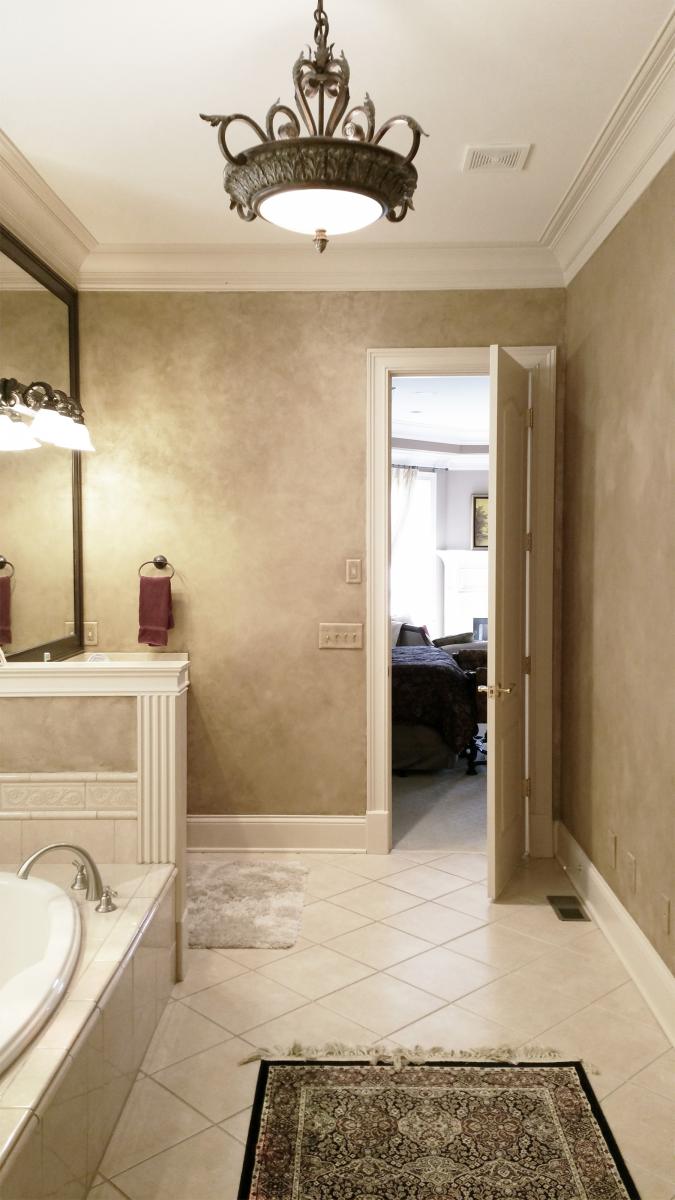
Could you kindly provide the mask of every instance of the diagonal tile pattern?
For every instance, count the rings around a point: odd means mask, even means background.
[[[383,973],[378,973],[324,998],[321,1004],[355,1021],[362,1015],[379,1035],[387,1035],[443,1005],[441,999]]]
[[[304,996],[256,972],[249,972],[244,975],[188,997],[184,1003],[232,1033],[238,1034],[265,1021],[299,1007],[306,1001]]]
[[[372,969],[326,947],[315,946],[287,959],[261,968],[260,973],[298,992],[304,997],[313,1000],[354,983],[371,973]]]
[[[466,879],[449,873],[435,870],[433,866],[424,866],[420,865],[387,878],[387,885],[394,887],[425,900],[434,900],[466,886]]]
[[[286,1052],[293,1044],[315,1048],[330,1044],[361,1048],[377,1045],[487,1051],[498,1046],[554,1048],[567,1058],[583,1058],[589,1065],[591,1080],[645,1200],[672,1200],[675,1196],[672,1132],[675,1115],[675,1054],[608,943],[592,923],[570,927],[558,922],[545,900],[546,893],[570,891],[568,882],[554,861],[540,860],[519,871],[498,904],[487,898],[485,854],[437,851],[409,851],[379,857],[354,854],[296,855],[309,869],[302,937],[291,950],[227,950],[191,952],[187,979],[176,986],[106,1155],[90,1200],[161,1200],[170,1195],[186,1200],[235,1200],[258,1070],[257,1064],[242,1061],[260,1048]]]

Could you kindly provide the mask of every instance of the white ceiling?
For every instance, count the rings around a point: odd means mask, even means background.
[[[398,375],[392,383],[392,437],[454,445],[487,445],[489,438],[489,376],[410,377]]]
[[[456,470],[488,470],[489,458],[484,449],[489,440],[489,376],[464,376],[426,377],[397,376],[392,383],[392,462],[396,465],[409,465]]]
[[[100,244],[298,246],[299,238],[258,221],[248,226],[228,211],[222,187],[222,164],[214,130],[198,119],[199,112],[244,112],[261,121],[275,98],[292,103],[291,67],[300,49],[313,35],[312,3],[307,0],[261,0],[255,5],[209,0],[118,0],[114,7],[85,0],[0,0],[3,54],[2,117],[4,131]],[[327,0],[332,40],[350,59],[353,104],[370,92],[380,120],[404,111],[417,118],[428,132],[417,159],[420,178],[415,210],[401,227],[382,222],[347,239],[356,245],[536,243],[671,11],[671,0],[410,0]],[[466,175],[460,170],[467,144],[531,142],[535,147],[523,173]]]

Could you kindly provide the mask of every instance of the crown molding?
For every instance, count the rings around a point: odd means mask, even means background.
[[[80,268],[87,255],[96,247],[96,240],[29,162],[4,132],[0,129],[0,222],[73,285],[78,283]]]
[[[319,257],[308,243],[289,246],[98,246],[82,264],[79,280],[80,290],[167,291],[316,291],[387,290],[398,291],[562,287],[562,275],[553,251],[540,245],[451,246],[447,245],[332,245],[326,256]]]
[[[101,245],[55,193],[4,133],[0,132],[0,221],[82,291],[402,291],[551,288],[569,283],[669,159],[675,149],[675,13],[671,16],[654,42],[537,243],[480,245],[335,243],[321,259],[304,245]]]
[[[669,18],[638,69],[542,234],[541,243],[555,251],[567,285],[639,197],[675,151],[675,12]]]

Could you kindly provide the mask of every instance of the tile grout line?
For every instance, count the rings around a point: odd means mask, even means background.
[[[189,1135],[187,1137],[181,1138],[160,1150],[133,1164],[111,1177],[104,1177],[116,1187],[120,1190],[122,1190],[120,1186],[116,1181],[124,1174],[152,1160],[157,1158],[178,1146],[186,1143],[211,1129],[218,1129],[223,1136],[231,1139],[238,1146],[242,1145],[232,1135],[223,1130],[214,1122],[210,1122],[205,1128]],[[126,1197],[128,1193],[123,1193]]]
[[[190,1101],[184,1099],[184,1097],[173,1091],[167,1084],[153,1076],[151,1076],[152,1081],[158,1085],[174,1099],[178,1100],[200,1117],[206,1120],[210,1127],[219,1125],[219,1122],[214,1120],[205,1113],[200,1110]],[[204,1130],[189,1135],[189,1137],[195,1136]],[[224,1121],[229,1119],[229,1117],[225,1117],[221,1119]],[[189,1061],[189,1059],[181,1060],[184,1062]],[[197,1057],[196,1053],[195,1055],[189,1057]],[[171,1066],[177,1065],[179,1064],[171,1064]],[[169,1067],[161,1069],[170,1069]],[[238,1114],[230,1114],[234,1116]],[[229,1040],[235,1040],[234,1038]],[[236,1065],[242,1065],[241,1063]],[[185,1138],[180,1140],[186,1140]]]

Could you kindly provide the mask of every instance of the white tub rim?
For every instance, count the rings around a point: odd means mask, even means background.
[[[17,897],[20,920],[20,888],[27,888],[43,898],[50,929],[44,953],[39,960],[10,978],[0,989],[0,1074],[7,1070],[44,1026],[59,1005],[73,974],[79,955],[81,940],[81,921],[77,903],[58,885],[34,876],[24,880],[6,871],[0,871],[0,891],[11,888]]]

